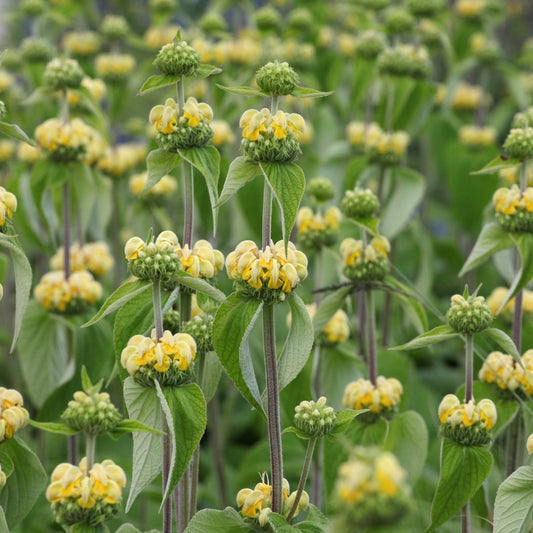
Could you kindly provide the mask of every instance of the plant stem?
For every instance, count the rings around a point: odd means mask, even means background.
[[[156,338],[158,342],[163,335],[163,321],[161,299],[161,285],[160,280],[154,280],[153,283],[152,290],[154,314],[154,321],[156,333]]]
[[[473,334],[466,334],[465,337],[465,398],[464,400],[466,404],[471,400],[473,400],[473,367],[474,365]]]
[[[78,463],[78,436],[76,433],[75,435],[71,435],[67,437],[67,443],[68,459],[69,463],[74,465]]]
[[[278,110],[279,99],[279,95],[272,95],[271,100],[271,114],[274,115]]]
[[[188,521],[193,517],[196,512],[197,504],[198,482],[199,472],[200,450],[200,446],[198,445],[195,450],[189,467],[190,471],[189,488],[190,496],[189,500]]]
[[[313,468],[311,484],[311,500],[314,505],[319,508],[322,508],[323,492],[323,442],[321,439],[318,443],[315,456],[314,454]]]
[[[162,429],[164,433],[162,437],[163,456],[162,473],[162,490],[164,495],[170,475],[171,444],[170,440],[169,429],[164,412],[162,412]],[[164,502],[163,511],[163,533],[172,533],[172,498],[168,497]],[[178,516],[177,515],[178,531],[180,531]]]
[[[63,185],[63,229],[64,275],[65,281],[68,281],[70,274],[70,251],[71,235],[70,220],[71,208],[70,185],[69,179],[67,178]]]
[[[86,450],[87,472],[91,470],[94,464],[96,456],[96,435],[87,434],[85,435],[86,441]]]
[[[318,438],[316,436],[309,439],[305,457],[295,499],[287,517],[287,522],[290,522],[297,510],[305,485],[309,472],[312,461],[314,451]]]
[[[519,462],[518,459],[521,443],[521,405],[519,408],[515,416],[510,425],[507,436],[506,450],[505,473],[506,477],[510,476],[517,468]]]
[[[271,228],[272,206],[272,192],[270,186],[268,182],[265,177],[263,200],[262,225],[262,248],[264,249],[270,245],[271,237]]]
[[[219,496],[219,500],[221,507],[226,507],[229,503],[229,499],[227,493],[226,479],[224,467],[223,446],[223,437],[220,424],[220,414],[218,410],[218,403],[215,396],[208,404],[209,438],[211,445],[211,450],[213,458],[214,470]]]
[[[377,387],[377,377],[378,373],[377,364],[376,326],[375,321],[374,297],[371,289],[366,289],[365,292],[367,327],[367,361],[369,378],[374,387]]]
[[[184,174],[183,178],[184,182],[184,228],[183,245],[188,245],[190,249],[192,246],[193,224],[194,212],[194,181],[193,166],[187,161],[183,161],[184,169]]]
[[[265,358],[266,381],[267,387],[267,404],[268,430],[270,449],[272,495],[272,508],[273,512],[282,513],[282,492],[283,466],[280,413],[276,350],[275,345],[274,311],[272,303],[265,303],[263,310],[263,342]]]
[[[461,517],[461,533],[470,533],[471,530],[470,525],[470,502],[468,501],[463,508],[463,511]]]
[[[395,98],[394,90],[394,86],[391,79],[389,77],[386,106],[385,117],[385,127],[389,134],[392,130],[392,122],[394,106],[394,96]]]

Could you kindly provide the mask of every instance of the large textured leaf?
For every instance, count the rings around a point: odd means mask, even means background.
[[[147,432],[133,432],[133,463],[132,476],[129,494],[125,509],[127,513],[136,498],[144,488],[150,484],[161,471],[162,465],[162,444],[160,435]],[[155,389],[143,387],[135,382],[132,377],[128,377],[124,383],[124,398],[130,418],[140,422],[158,430],[162,430],[162,416],[160,403]]]
[[[28,302],[32,284],[32,268],[17,238],[7,236],[7,235],[0,233],[0,247],[4,247],[8,249],[12,258],[16,292],[15,297],[15,320],[13,336],[11,347],[12,351],[20,333],[24,315]]]
[[[181,75],[152,75],[146,80],[137,94],[142,95],[160,88],[166,87],[176,83],[181,80]]]
[[[183,160],[180,155],[176,153],[166,151],[160,148],[151,151],[148,155],[146,160],[148,175],[143,191],[146,192],[156,184],[163,176],[167,174]]]
[[[45,488],[47,483],[47,476],[39,460],[33,451],[21,440],[15,437],[2,443],[3,452],[9,457],[14,466],[13,470],[9,476],[5,485],[0,492],[0,506],[4,511],[7,524],[11,529],[23,519],[30,511]]]
[[[493,458],[490,452],[482,447],[468,446],[463,446],[444,438],[441,455],[441,471],[439,483],[433,501],[431,515],[431,524],[425,531],[429,532],[453,518],[473,496],[490,473],[492,468]]]
[[[143,532],[131,524],[129,523],[125,523],[127,524],[122,524],[116,532],[117,533],[143,533]],[[144,532],[145,533],[161,533],[157,530],[153,529],[148,531]]]
[[[260,173],[260,170],[257,163],[246,160],[244,156],[239,156],[232,161],[229,167],[227,176],[217,204],[219,207],[235,195],[238,190]]]
[[[280,209],[282,225],[283,238],[286,247],[287,245],[305,187],[305,177],[302,169],[297,165],[293,163],[275,163],[261,162],[259,165],[263,174],[270,185],[277,203]]]
[[[452,327],[446,324],[444,325],[438,326],[416,337],[403,345],[393,347],[389,350],[408,350],[417,349],[450,339],[458,336],[460,333],[455,332]]]
[[[279,389],[280,391],[292,381],[295,379],[307,362],[313,346],[313,337],[310,333],[313,327],[309,313],[305,305],[299,296],[292,292],[287,298],[291,311],[291,324],[288,336],[279,356],[278,361],[278,369]]]
[[[250,533],[250,524],[244,521],[244,518],[234,508],[228,507],[222,510],[205,509],[197,512],[187,526],[184,533],[204,533],[208,532],[213,533]]]
[[[216,351],[224,368],[242,394],[251,405],[264,415],[261,399],[249,351],[247,347],[247,339],[263,307],[263,303],[258,300],[246,298],[238,293],[232,293],[220,307],[216,314],[213,329],[213,343]]]
[[[530,533],[533,520],[533,467],[528,465],[519,468],[505,480],[499,487],[496,496],[494,510],[494,533]]]

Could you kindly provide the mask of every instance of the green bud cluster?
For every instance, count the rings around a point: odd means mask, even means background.
[[[32,63],[44,63],[50,60],[54,53],[53,47],[48,40],[36,37],[29,37],[24,39],[21,45],[21,55],[23,60]]]
[[[499,44],[496,40],[492,39],[486,42],[483,47],[478,50],[475,50],[473,54],[479,61],[485,64],[493,64],[501,58],[502,52]]]
[[[194,379],[194,366],[192,363],[188,369],[183,371],[172,365],[166,372],[160,372],[149,366],[140,367],[134,376],[133,375],[134,380],[142,386],[149,388],[155,388],[154,382],[157,380],[161,387],[174,387],[189,383]]]
[[[213,345],[212,336],[214,316],[209,314],[201,314],[194,317],[183,326],[182,332],[187,333],[193,337],[196,342],[197,349],[197,353],[204,354],[214,349]]]
[[[71,526],[77,524],[88,524],[95,527],[112,518],[119,510],[121,504],[113,503],[106,503],[102,500],[98,500],[92,508],[84,508],[79,505],[75,499],[65,502],[58,501],[51,504],[56,521],[61,524],[67,526]]]
[[[41,0],[23,0],[20,5],[21,12],[29,16],[38,16],[45,12],[46,4]]]
[[[110,40],[118,40],[126,38],[130,32],[130,28],[128,22],[124,17],[116,15],[107,15],[102,22],[101,28],[101,32],[104,36]]]
[[[342,212],[346,217],[355,219],[373,217],[376,215],[380,207],[379,201],[377,197],[369,188],[363,189],[356,186],[354,190],[347,190],[341,202],[340,208]]]
[[[274,290],[264,287],[257,289],[251,286],[250,284],[243,280],[235,280],[234,285],[234,289],[247,297],[265,302],[266,303],[281,303],[285,301],[287,294],[280,290]]]
[[[219,34],[227,31],[228,27],[226,22],[223,16],[219,12],[215,11],[208,11],[200,18],[199,25],[202,31],[208,35],[215,34]]]
[[[496,213],[496,218],[499,224],[507,231],[511,233],[533,233],[533,212],[531,212],[526,209],[518,207],[513,214],[507,215],[503,213]]]
[[[385,8],[389,6],[392,2],[392,0],[356,0],[355,4],[356,3],[368,9],[376,11],[380,11]]]
[[[300,7],[291,10],[287,22],[288,28],[299,31],[304,32],[308,31],[314,28],[316,25],[315,19],[312,13],[306,8]]]
[[[76,59],[66,58],[53,58],[47,65],[43,75],[43,81],[46,86],[53,90],[65,90],[68,88],[76,88],[80,87],[84,74],[83,70]]]
[[[315,437],[327,435],[332,431],[336,423],[336,415],[334,409],[326,404],[326,398],[322,397],[315,401],[302,401],[295,409],[294,422],[295,426],[310,437]]]
[[[259,87],[263,90],[273,95],[282,96],[291,94],[299,82],[297,74],[291,66],[286,62],[280,62],[276,61],[268,63],[259,69],[256,75],[256,80]]]
[[[376,30],[366,30],[359,35],[356,40],[356,47],[355,52],[356,56],[371,60],[375,59],[385,48],[387,43],[386,37],[383,33]]]
[[[305,233],[298,233],[298,242],[304,250],[320,250],[324,247],[332,246],[337,240],[339,231],[338,228],[334,228],[330,226],[318,229],[308,228]]]
[[[280,14],[274,7],[267,5],[257,10],[254,15],[254,20],[256,25],[259,30],[264,32],[269,31],[275,31],[280,28],[282,23],[282,19]]]
[[[162,14],[167,14],[173,11],[176,7],[176,0],[149,0],[149,8],[153,10],[154,12]]]
[[[487,17],[496,18],[502,16],[505,12],[505,8],[504,3],[500,0],[486,0],[484,7],[483,12]]]
[[[381,281],[389,271],[390,264],[388,258],[379,258],[374,261],[368,261],[361,258],[352,265],[344,265],[343,270],[343,274],[349,279],[356,282],[360,282]]]
[[[173,42],[167,44],[162,47],[153,63],[156,68],[166,75],[185,76],[192,76],[196,73],[201,61],[200,56],[195,49],[188,45],[186,41],[179,41],[176,37]]]
[[[397,35],[406,33],[412,30],[415,24],[415,20],[412,14],[404,8],[399,6],[395,6],[388,9],[385,14],[385,26],[389,34]]]
[[[427,50],[423,47],[414,47],[410,45],[399,45],[392,48],[387,48],[380,53],[377,60],[377,67],[380,74],[403,77],[422,78],[427,78],[431,69],[431,64]]]
[[[163,317],[163,329],[171,331],[174,334],[180,332],[180,317],[179,312],[171,308]]]
[[[243,139],[241,145],[247,160],[265,162],[290,162],[295,160],[301,153],[300,145],[296,137],[289,135],[282,139],[278,139],[272,134],[265,133],[259,136],[258,141],[251,141],[248,139]]]
[[[160,249],[153,243],[149,243],[144,250],[139,251],[137,258],[133,259],[128,262],[128,267],[131,273],[140,279],[147,280],[159,280],[165,283],[172,283],[176,277],[176,275],[180,269],[180,261],[178,256],[173,249]]]
[[[366,497],[355,505],[350,506],[344,519],[347,522],[345,527],[349,528],[356,524],[363,528],[374,528],[396,523],[399,520],[409,511],[411,500],[409,496],[403,492],[392,498],[382,494],[373,494]],[[350,529],[343,529],[344,532]]]
[[[108,393],[102,393],[98,392],[90,394],[80,391],[74,393],[74,400],[69,401],[67,408],[60,417],[72,428],[81,431],[91,435],[102,435],[112,431],[121,419],[121,415],[111,401]]]
[[[308,183],[306,189],[308,194],[312,196],[317,203],[323,203],[328,201],[334,198],[336,190],[334,185],[329,179],[320,177],[310,179]]]
[[[513,118],[512,124],[512,128],[520,128],[525,129],[523,128],[533,127],[533,106],[524,111],[516,113]]]
[[[503,148],[506,153],[511,157],[523,160],[533,156],[533,127],[529,127],[525,128],[513,128],[509,133],[504,143]]]
[[[5,119],[5,118],[7,114],[7,109],[5,104],[1,99],[0,101],[0,121]]]
[[[460,424],[456,425],[446,424],[441,425],[439,432],[440,435],[464,446],[486,446],[492,439],[492,433],[486,429],[482,423],[478,422],[468,427],[466,427]]]
[[[446,314],[446,318],[450,326],[459,333],[470,334],[480,332],[488,328],[492,322],[494,317],[484,298],[479,296],[472,295],[465,297],[457,294],[451,297],[451,305]]]
[[[411,12],[414,15],[418,17],[431,17],[437,14],[444,6],[444,0],[407,0],[407,7]]]
[[[160,132],[156,134],[156,141],[159,146],[166,151],[175,152],[179,149],[204,146],[213,136],[213,132],[210,126],[207,122],[203,121],[196,126],[192,127],[186,124],[178,123],[176,131],[167,134]]]

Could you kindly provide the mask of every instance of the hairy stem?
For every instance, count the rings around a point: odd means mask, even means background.
[[[377,377],[378,373],[377,364],[376,326],[375,321],[374,296],[371,289],[367,289],[365,292],[365,296],[367,319],[366,323],[367,327],[367,334],[366,338],[367,342],[367,360],[369,379],[375,388],[377,385]]]
[[[269,184],[267,179],[265,177],[263,200],[262,225],[262,248],[264,249],[270,245],[271,237],[271,229],[272,207],[272,192]]]
[[[461,533],[470,533],[471,530],[470,525],[470,502],[468,501],[463,508],[463,510],[461,516]]]
[[[71,236],[71,223],[70,219],[71,211],[71,206],[70,183],[68,178],[63,185],[63,230],[64,276],[66,282],[70,276],[70,258]]]
[[[85,434],[86,446],[86,459],[87,463],[86,470],[88,472],[91,470],[95,462],[96,454],[96,435]]]
[[[223,436],[221,431],[220,418],[215,392],[215,396],[208,404],[209,438],[211,445],[212,458],[214,467],[214,471],[218,490],[220,504],[223,508],[230,504],[227,492],[227,485],[224,467],[223,444]]]
[[[162,491],[165,492],[170,475],[171,449],[170,432],[164,412],[162,414],[163,434],[162,438],[163,442],[162,480]],[[163,533],[172,533],[172,498],[168,497],[164,502],[163,511]]]
[[[287,522],[290,522],[297,510],[305,485],[309,472],[312,461],[314,451],[315,447],[318,437],[315,436],[309,439],[303,466],[299,482],[297,489],[296,497],[287,517]]]
[[[156,333],[156,338],[158,342],[163,335],[163,321],[161,299],[161,285],[160,280],[154,280],[153,283],[152,290],[154,314],[154,321]]]
[[[471,400],[473,400],[473,383],[474,361],[473,334],[466,334],[465,337],[465,398],[464,400],[466,404]]]

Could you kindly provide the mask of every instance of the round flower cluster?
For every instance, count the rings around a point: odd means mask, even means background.
[[[521,129],[527,128],[533,125],[533,107],[529,107],[524,111],[516,113],[513,118],[512,124],[512,128],[523,128]]]
[[[494,145],[496,138],[496,130],[492,127],[485,127],[474,125],[465,125],[460,128],[459,133],[459,139],[462,145],[475,148],[475,147],[492,146]]]
[[[108,272],[113,267],[114,263],[113,257],[110,253],[108,245],[102,241],[96,241],[98,242],[88,243],[81,246],[76,242],[72,243],[70,250],[70,268],[71,272],[86,270],[97,276],[101,276]],[[61,246],[50,260],[50,266],[52,270],[62,270],[64,267],[64,248]]]
[[[26,143],[19,143],[17,150],[17,158],[21,161],[26,163],[33,164],[37,162],[41,158],[42,154],[42,149],[38,146],[33,146]]]
[[[356,185],[355,189],[346,191],[340,206],[342,213],[347,217],[357,219],[375,217],[380,207],[379,200],[372,190],[368,188],[363,189]]]
[[[431,69],[431,63],[428,51],[424,46],[414,46],[410,44],[399,44],[394,47],[385,48],[379,55],[377,59],[377,68],[380,73],[395,76],[403,76],[415,78],[427,78]]]
[[[111,460],[105,460],[101,463],[95,463],[87,472],[87,461],[84,457],[78,466],[67,463],[61,463],[52,471],[51,482],[46,491],[46,498],[51,503],[57,522],[66,526],[82,523],[97,526],[113,517],[119,509],[119,505],[122,499],[122,491],[126,483],[126,477],[124,471]]]
[[[64,271],[57,270],[46,273],[40,280],[34,290],[34,297],[44,308],[52,312],[66,313],[70,314],[82,312],[99,300],[102,295],[102,288],[101,284],[94,280],[93,276],[86,270],[81,270],[73,272],[66,281]]]
[[[79,118],[75,118],[65,124],[55,118],[51,118],[38,126],[35,131],[35,137],[37,141],[42,148],[50,153],[52,158],[63,162],[82,160],[86,152],[91,134],[90,128]]]
[[[230,126],[227,121],[221,120],[213,120],[210,124],[213,134],[212,141],[215,146],[221,146],[225,144],[231,144],[234,142],[235,138],[234,134]]]
[[[134,56],[127,54],[109,53],[111,54],[99,54],[96,58],[94,67],[96,74],[106,82],[111,84],[124,82],[134,70],[136,63]]]
[[[268,63],[259,69],[256,76],[257,85],[262,90],[272,95],[281,96],[290,95],[298,83],[298,75],[290,65],[286,62],[277,61]]]
[[[175,178],[168,175],[163,176],[156,184],[146,191],[146,195],[144,198],[142,195],[148,176],[148,172],[147,171],[131,176],[129,180],[129,191],[135,196],[148,201],[154,200],[156,202],[160,201],[164,196],[168,196],[175,192],[178,186]]]
[[[494,316],[499,313],[505,317],[510,316],[514,312],[515,298],[511,298],[501,310],[500,309],[502,304],[506,299],[509,291],[510,290],[504,287],[496,287],[491,293],[487,299],[487,304]],[[533,291],[526,289],[522,289],[522,308],[523,312],[528,312],[533,313]]]
[[[173,334],[166,329],[161,338],[157,339],[155,329],[153,329],[151,337],[146,337],[142,335],[136,335],[131,338],[121,354],[121,364],[136,381],[142,385],[152,387],[156,378],[162,387],[167,386],[175,386],[190,381],[193,373],[193,368],[192,364],[196,356],[197,349],[195,340],[188,334],[184,333]]]
[[[22,42],[20,47],[22,59],[30,63],[45,63],[51,59],[54,54],[54,50],[50,41],[44,38],[36,37],[27,37]]]
[[[474,85],[462,82],[457,85],[452,95],[452,107],[456,110],[477,110],[482,105],[487,105],[489,96],[485,95],[482,86]]]
[[[272,500],[272,486],[266,483],[264,479],[255,485],[254,489],[246,488],[240,490],[237,495],[236,499],[237,505],[244,516],[257,520],[260,526],[263,527],[268,523],[268,515],[271,511]],[[283,506],[282,515],[287,516],[291,510],[295,501],[297,492],[290,493],[290,486],[288,481],[284,477],[282,494],[283,502]],[[305,490],[303,491],[295,513],[295,517],[301,510],[307,509],[309,502],[309,497]]]
[[[501,49],[498,42],[496,40],[488,38],[484,33],[474,33],[470,39],[470,47],[474,55],[479,61],[487,64],[491,64],[498,60],[501,56]]]
[[[330,433],[333,429],[336,423],[336,415],[334,409],[326,404],[327,399],[322,396],[316,401],[303,401],[295,407],[294,423],[296,427],[310,437],[324,436]]]
[[[122,16],[118,15],[114,15],[108,14],[104,18],[101,24],[100,29],[101,33],[109,40],[118,40],[126,38],[130,32],[130,28],[127,20]]]
[[[314,198],[315,202],[319,203],[323,203],[334,198],[336,190],[335,189],[335,185],[329,179],[321,177],[315,177],[310,180],[307,184],[306,190],[308,194]]]
[[[156,140],[160,147],[171,152],[179,149],[205,145],[214,134],[209,124],[213,117],[213,110],[208,104],[198,101],[193,97],[189,97],[181,111],[177,102],[170,98],[166,100],[164,105],[157,105],[150,110],[149,121],[157,130]]]
[[[354,43],[355,49],[355,55],[369,60],[373,60],[385,49],[387,42],[386,36],[381,32],[370,29],[362,32],[357,36]]]
[[[446,314],[446,318],[449,324],[455,331],[465,334],[471,334],[482,331],[488,328],[493,320],[493,315],[486,302],[484,297],[471,295],[466,298],[462,295],[456,294],[451,297],[451,305]]]
[[[493,196],[493,203],[495,207],[496,216],[498,221],[503,228],[510,232],[533,232],[533,187],[528,187],[522,192],[516,183],[509,188],[500,188],[496,190]]]
[[[357,410],[364,409],[369,409],[370,413],[362,415],[361,420],[371,422],[375,421],[378,417],[377,415],[382,415],[388,418],[397,411],[403,391],[402,384],[395,378],[386,378],[382,376],[378,376],[375,387],[370,380],[361,378],[347,385],[344,392],[343,403],[346,407]]]
[[[98,169],[110,176],[115,177],[120,177],[127,173],[139,164],[144,162],[146,155],[146,145],[139,143],[127,143],[108,148],[98,160]]]
[[[27,425],[29,419],[29,415],[27,411],[23,406],[23,399],[20,393],[14,389],[7,389],[4,387],[0,387],[0,442],[13,437],[14,433]]]
[[[352,528],[356,525],[364,528],[391,523],[402,517],[408,508],[409,504],[409,489],[406,483],[407,473],[401,466],[395,456],[390,452],[382,452],[373,447],[368,448],[358,447],[353,450],[351,458],[339,467],[335,491],[338,501],[339,511],[345,521]]]
[[[511,129],[503,145],[504,151],[511,157],[521,159],[521,160],[529,158],[533,155],[533,127],[528,126],[523,128],[515,128]]]
[[[366,151],[371,162],[376,162],[385,165],[393,166],[399,164],[406,153],[410,140],[409,134],[405,131],[387,132],[381,131],[379,135],[373,136],[369,136],[366,140],[365,145]]]
[[[65,90],[68,88],[77,88],[79,87],[84,76],[84,73],[78,62],[74,59],[70,58],[53,58],[46,66],[43,76],[43,82],[46,87],[53,90]]]
[[[0,162],[5,162],[9,161],[12,157],[16,147],[15,142],[10,139],[0,139]]]
[[[310,207],[303,207],[299,209],[296,219],[296,224],[298,236],[297,237],[299,243],[306,249],[319,250],[323,247],[332,245],[336,241],[341,217],[341,212],[337,207],[331,206],[325,210],[324,214],[318,213],[314,213]]]
[[[455,394],[449,394],[444,397],[439,406],[438,413],[441,424],[441,434],[445,437],[458,443],[467,446],[485,446],[491,439],[490,431],[496,422],[497,418],[497,413],[495,404],[490,399],[484,399],[477,403],[472,400],[466,403],[461,403]]]
[[[486,4],[486,0],[457,0],[455,6],[455,10],[457,14],[465,18],[475,19],[481,16]]]
[[[223,269],[224,265],[224,255],[218,250],[214,249],[208,241],[204,240],[198,240],[191,249],[187,245],[176,247],[176,253],[180,262],[180,268],[194,277],[207,279],[217,275],[219,271]]]
[[[108,393],[104,392],[96,392],[89,394],[82,391],[78,391],[74,393],[74,399],[68,402],[68,406],[61,416],[65,423],[75,430],[82,431],[91,435],[102,435],[112,431],[121,419],[121,415],[111,401]]]
[[[284,241],[273,242],[263,250],[259,249],[253,241],[245,240],[240,243],[235,250],[228,255],[226,259],[227,272],[230,279],[235,280],[240,288],[252,296],[265,301],[276,301],[283,300],[285,293],[290,293],[299,283],[307,277],[307,258],[303,252],[297,250],[293,243],[289,242],[286,251]]]
[[[516,392],[522,392],[529,396],[533,395],[533,376],[531,373],[533,370],[533,350],[529,349],[521,357],[523,367],[516,363],[512,356],[498,351],[492,352],[488,355],[479,372],[479,380],[489,383],[495,383],[501,392],[508,391],[510,394],[504,394],[510,398],[514,397]]]
[[[197,353],[204,354],[213,350],[212,332],[213,330],[214,316],[210,314],[201,312],[202,313],[192,317],[189,321],[184,324],[181,331],[190,335],[194,338],[197,345]]]
[[[383,279],[389,268],[388,254],[390,251],[390,245],[388,240],[382,236],[375,236],[367,246],[362,240],[356,240],[352,238],[347,238],[342,241],[340,246],[340,250],[344,263],[343,273],[348,279],[358,282],[379,281]]]
[[[242,129],[242,147],[247,160],[270,162],[274,161],[283,162],[293,161],[301,152],[299,143],[305,130],[305,122],[302,116],[296,113],[286,113],[279,109],[273,116],[268,108],[264,108],[260,111],[253,109],[249,109],[244,112],[240,119],[239,125]]]
[[[417,17],[430,17],[443,8],[445,4],[444,0],[408,0],[407,5],[408,9]]]
[[[6,190],[4,187],[0,186],[0,232],[5,225],[7,219],[11,219],[13,215],[17,208],[17,200],[16,196],[12,193]]]
[[[95,53],[100,48],[100,38],[98,33],[90,31],[72,31],[64,34],[62,40],[62,50],[75,56],[89,56]]]
[[[200,56],[195,49],[188,45],[186,41],[179,41],[177,37],[170,43],[166,44],[162,47],[153,63],[156,68],[166,75],[175,76],[193,76],[200,65]]]

